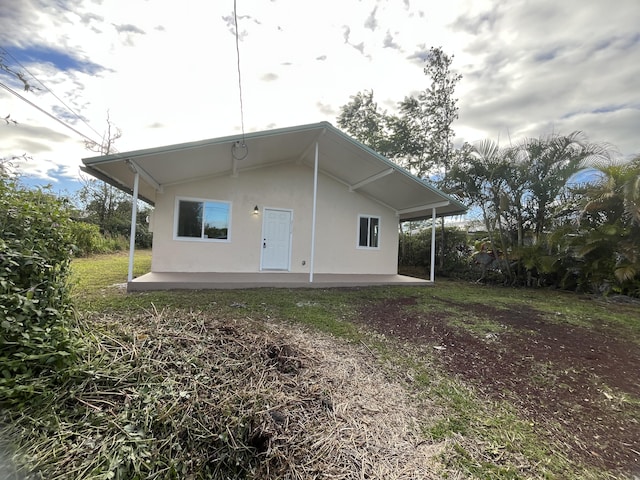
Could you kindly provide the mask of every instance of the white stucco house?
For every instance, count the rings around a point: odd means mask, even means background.
[[[350,137],[326,122],[278,129],[83,159],[84,171],[154,205],[150,226],[153,236],[151,272],[138,278],[132,278],[133,248],[130,256],[128,290],[180,288],[215,288],[270,285],[297,286],[362,285],[422,281],[397,275],[398,222],[465,213],[465,206]],[[132,215],[132,232],[137,227]]]

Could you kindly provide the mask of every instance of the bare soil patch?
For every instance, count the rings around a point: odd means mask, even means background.
[[[613,471],[637,474],[640,470],[640,345],[620,337],[620,333],[608,328],[588,329],[545,318],[542,313],[532,308],[503,309],[480,304],[450,304],[459,312],[468,312],[471,317],[489,319],[504,326],[504,332],[481,335],[451,323],[457,314],[439,311],[425,313],[414,307],[418,303],[415,297],[386,300],[363,307],[359,313],[359,321],[386,335],[421,346],[434,352],[444,369],[473,385],[488,396],[512,402],[535,424],[540,434],[560,441],[566,445],[569,457],[577,458],[586,464]]]

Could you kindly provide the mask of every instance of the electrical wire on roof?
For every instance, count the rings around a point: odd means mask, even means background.
[[[238,83],[239,91],[240,112],[241,124],[242,140],[234,142],[231,149],[233,158],[237,160],[242,160],[248,156],[248,148],[245,141],[244,116],[243,107],[242,85],[241,76],[240,54],[239,43],[239,34],[237,16],[237,6],[236,4],[237,0],[234,0],[234,8],[233,15],[234,13],[235,36],[237,60]]]

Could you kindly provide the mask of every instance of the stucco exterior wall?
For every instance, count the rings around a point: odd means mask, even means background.
[[[153,245],[152,272],[259,272],[261,264],[263,209],[269,208],[292,210],[292,243],[290,272],[309,273],[311,254],[311,233],[313,190],[313,171],[306,165],[288,163],[242,172],[237,176],[215,177],[167,187],[157,198],[153,221]],[[397,272],[398,220],[394,212],[355,192],[349,192],[347,186],[321,174],[319,178],[318,190],[315,261],[314,269],[315,273],[367,273],[388,274]],[[231,222],[228,242],[174,239],[176,200],[178,196],[231,202]],[[380,247],[376,249],[357,249],[358,214],[380,216]],[[256,204],[260,210],[260,216],[252,214]]]
[[[397,274],[397,260],[399,236],[398,219],[395,213],[389,209],[356,192],[350,192],[346,186],[322,175],[319,179],[318,192],[316,238],[316,257],[315,272],[323,273]],[[358,247],[359,215],[380,217],[380,228],[379,247],[375,249]]]

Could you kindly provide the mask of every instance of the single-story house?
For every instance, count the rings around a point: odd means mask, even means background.
[[[425,281],[397,275],[399,222],[465,213],[465,206],[327,123],[311,124],[82,159],[84,171],[155,206],[149,227],[153,234],[151,272],[138,278],[132,276],[133,247],[130,253],[128,290],[180,288],[215,288],[270,285],[295,286],[365,285]],[[132,233],[136,229],[135,212],[132,216]]]

